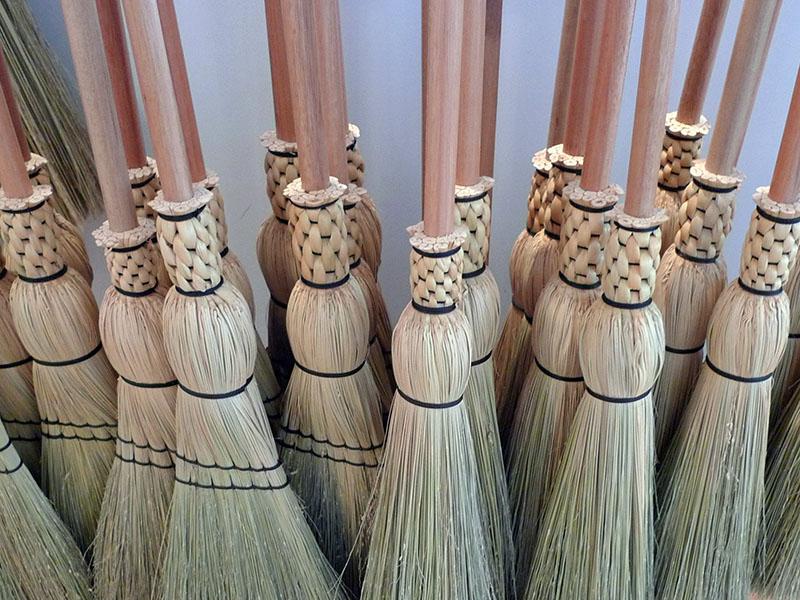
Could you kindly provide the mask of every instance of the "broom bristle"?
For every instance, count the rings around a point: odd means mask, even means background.
[[[786,349],[778,366],[773,376],[773,386],[771,398],[770,419],[773,428],[779,427],[785,413],[789,419],[795,410],[795,393],[800,376],[800,338],[800,275],[800,269],[793,268],[789,276],[785,289],[790,305],[790,322],[789,335]]]
[[[786,344],[789,322],[789,308],[786,296],[780,291],[796,255],[800,224],[787,224],[785,218],[797,216],[800,206],[776,205],[761,188],[755,197],[760,210],[753,215],[742,255],[739,281],[730,285],[720,296],[709,325],[708,354],[676,438],[668,453],[659,480],[663,509],[659,519],[658,598],[669,599],[679,597],[747,598],[749,591],[762,516],[771,377]]]

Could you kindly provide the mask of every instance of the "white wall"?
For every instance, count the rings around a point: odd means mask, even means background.
[[[341,0],[350,118],[362,128],[361,147],[367,161],[367,186],[379,205],[384,231],[384,254],[380,278],[393,319],[409,298],[406,226],[420,220],[420,9],[418,0]],[[263,150],[257,141],[261,132],[273,125],[263,1],[259,0],[176,0],[207,165],[220,173],[227,206],[232,248],[239,254],[253,282],[259,306],[259,328],[263,329],[267,292],[254,255],[256,231],[269,210],[264,191]],[[509,302],[508,257],[514,240],[524,224],[532,153],[544,146],[549,115],[563,3],[546,0],[504,0],[492,249],[492,266],[503,292],[504,306]],[[747,177],[740,194],[734,229],[725,249],[731,278],[736,274],[743,235],[753,206],[750,199],[756,186],[768,185],[800,57],[800,2],[785,2],[739,164]],[[614,181],[625,184],[645,3],[639,0],[613,168]],[[702,4],[701,0],[684,0],[670,98],[670,108],[675,109]],[[717,64],[704,110],[713,125],[743,0],[732,0]],[[70,64],[58,3],[53,0],[29,0],[46,34],[66,64]],[[101,290],[108,281],[101,261],[96,253],[96,289]]]

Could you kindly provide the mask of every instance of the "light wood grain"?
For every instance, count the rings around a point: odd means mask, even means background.
[[[268,41],[272,90],[276,132],[279,139],[286,141],[295,141],[296,138],[292,108],[292,101],[290,85],[290,79],[283,19],[282,0],[265,0],[265,8],[267,23]]]
[[[134,229],[138,224],[129,183],[120,125],[117,119],[111,81],[106,61],[96,4],[93,0],[62,0],[61,4],[87,126],[99,182],[109,225],[113,231],[122,232]]]
[[[12,118],[9,109],[5,94],[0,94],[0,184],[6,197],[13,198],[26,198],[32,194],[32,188],[22,156],[20,152]]]
[[[170,71],[172,78],[189,165],[192,182],[202,182],[207,176],[188,75],[180,34],[177,17],[173,0],[158,0],[158,7]]]
[[[117,116],[120,126],[128,168],[138,168],[146,165],[147,160],[143,140],[127,47],[126,39],[119,0],[96,0],[97,9],[109,73],[113,90]]]
[[[303,189],[310,191],[325,189],[329,186],[329,172],[327,145],[325,137],[323,113],[323,91],[318,79],[318,49],[321,45],[320,40],[315,38],[314,15],[320,9],[317,3],[329,0],[306,0],[302,2],[291,0],[283,0],[283,10],[289,63],[306,67],[290,69],[291,88],[294,111],[296,137],[301,164],[301,178]]]
[[[785,203],[798,202],[800,191],[800,70],[798,70],[784,131],[770,187],[770,197],[778,202]]]
[[[597,25],[601,21],[602,9],[605,4],[604,0],[581,0],[578,15],[578,21],[566,112],[566,122],[563,138],[563,148],[565,152],[574,156],[583,156],[585,152],[590,108],[593,98],[593,88],[596,79],[600,37],[600,30]]]
[[[729,175],[733,172],[739,157],[757,93],[781,4],[781,0],[745,0],[719,107],[705,167],[716,174]]]
[[[575,52],[579,8],[580,0],[566,0],[564,14],[562,22],[561,35],[559,51],[552,103],[550,122],[547,141],[548,147],[563,142],[566,123],[567,106]]]
[[[424,233],[430,236],[442,236],[451,233],[454,227],[452,202],[455,183],[456,158],[458,137],[459,87],[463,34],[464,0],[422,0],[422,18],[427,30],[424,36],[423,62],[426,66],[423,70],[424,81],[423,94],[424,117],[423,122],[424,139],[423,150],[423,209]]]
[[[609,183],[623,89],[628,57],[635,4],[635,0],[619,0],[606,8],[601,24],[599,54],[594,97],[590,109],[589,127],[592,134],[587,138],[581,184],[585,190],[596,191],[604,189]]]
[[[652,215],[655,211],[658,167],[664,132],[664,116],[667,110],[669,87],[677,37],[680,0],[648,0],[646,13],[632,138],[626,190],[625,211],[628,215],[644,217]]]
[[[496,132],[496,118],[497,114],[500,56],[502,13],[502,0],[486,0],[486,15],[484,32],[485,38],[483,70],[483,105],[481,121],[481,159],[480,174],[493,177],[494,171]]]
[[[30,151],[18,106],[15,96],[13,83],[1,44],[0,47],[0,86],[4,95],[13,123],[15,132],[23,159],[26,161],[30,159]]]
[[[122,0],[138,78],[155,153],[165,200],[177,202],[184,201],[192,197],[192,182],[179,117],[156,0]]]
[[[481,136],[481,117],[483,106],[483,76],[485,36],[486,0],[464,0],[463,39],[462,45],[458,130],[458,143],[456,167],[456,185],[475,185],[481,176],[480,160]]]
[[[730,4],[730,0],[705,0],[698,25],[691,55],[677,112],[677,118],[681,123],[692,124],[698,122],[701,116],[704,102],[708,89],[711,74],[717,53],[728,9]]]

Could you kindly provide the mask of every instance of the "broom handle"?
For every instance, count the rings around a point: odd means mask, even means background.
[[[569,94],[569,87],[572,74],[576,44],[576,40],[580,0],[566,0],[562,25],[559,52],[552,102],[551,115],[547,141],[547,147],[563,142]]]
[[[292,109],[292,102],[288,61],[285,34],[285,29],[282,5],[282,0],[265,0],[270,68],[274,112],[277,138],[286,141],[295,141],[296,137]]]
[[[682,123],[693,124],[698,122],[702,114],[702,109],[710,81],[710,77],[717,53],[728,9],[730,4],[730,0],[705,0],[698,24],[691,55],[677,112],[677,120]]]
[[[309,191],[323,190],[329,188],[329,175],[328,156],[323,115],[323,89],[318,80],[321,40],[317,38],[318,32],[314,26],[314,15],[320,3],[330,0],[305,0],[301,2],[294,0],[282,0],[288,57],[291,64],[304,66],[290,70],[291,84],[298,151],[302,159],[301,183],[304,190]]]
[[[24,162],[30,160],[31,155],[19,109],[14,93],[14,89],[12,80],[5,57],[5,54],[0,44],[0,85],[13,122],[15,133]]]
[[[452,204],[455,183],[456,155],[458,140],[459,86],[463,32],[464,0],[422,0],[422,17],[427,32],[423,37],[423,101],[423,218],[425,235],[437,237],[450,234],[455,229]]]
[[[496,131],[496,124],[499,72],[502,12],[502,0],[486,0],[486,14],[484,34],[485,38],[483,68],[483,97],[481,121],[481,148],[480,171],[481,175],[493,176],[494,170]]]
[[[486,0],[464,0],[463,34],[461,62],[460,96],[458,114],[458,133],[455,184],[467,186],[478,183],[481,173],[481,117],[483,102],[483,72],[485,37]]]
[[[706,168],[711,172],[722,175],[731,175],[739,157],[765,63],[781,4],[781,0],[745,0],[740,21],[717,115],[714,133],[712,137],[706,161]]]
[[[605,188],[609,182],[628,57],[635,6],[635,0],[618,0],[606,8],[602,18],[593,101],[590,108],[589,127],[593,134],[587,137],[581,181],[581,187],[589,191],[599,191]]]
[[[11,114],[5,94],[0,94],[0,185],[2,185],[4,195],[9,198],[26,198],[32,195],[32,186],[20,150]]]
[[[631,147],[625,203],[625,213],[637,217],[648,217],[655,211],[655,200],[657,189],[657,173],[663,140],[664,118],[667,109],[669,86],[677,36],[680,0],[648,0],[646,13]]]
[[[117,117],[119,121],[128,168],[138,168],[146,165],[147,159],[144,147],[136,100],[122,19],[121,10],[117,0],[98,0],[96,2],[105,53],[115,101]]]
[[[192,183],[170,71],[156,0],[123,0],[123,7],[148,123],[158,164],[164,200],[176,202],[185,201],[193,196]]]
[[[61,5],[77,79],[99,182],[110,228],[116,232],[130,231],[138,226],[134,204],[132,200],[120,127],[115,111],[114,98],[110,76],[107,68],[97,7],[93,0],[62,0]]]
[[[800,191],[800,69],[798,71],[784,131],[770,187],[770,198],[778,202],[785,203],[797,202]]]
[[[593,99],[593,85],[595,76],[599,38],[597,34],[603,0],[581,0],[578,13],[576,37],[572,69],[568,86],[569,94],[567,103],[566,124],[563,139],[563,151],[574,156],[584,156],[588,129],[589,110]]]
[[[178,108],[180,120],[192,181],[197,182],[203,181],[207,176],[188,75],[175,8],[173,0],[158,0],[158,8],[167,56]]]

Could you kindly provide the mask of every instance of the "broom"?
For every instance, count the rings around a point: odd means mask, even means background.
[[[191,598],[276,598],[314,600],[341,596],[335,591],[335,575],[316,544],[281,464],[253,375],[256,355],[256,339],[247,302],[237,289],[223,280],[216,222],[208,207],[214,195],[203,186],[192,186],[156,0],[125,0],[123,6],[163,187],[154,205],[160,247],[174,284],[167,294],[163,311],[164,340],[167,358],[179,382],[176,411],[176,478],[156,596],[171,600]]]
[[[532,348],[530,338],[532,319],[539,293],[547,281],[548,276],[558,268],[555,260],[550,266],[537,261],[535,236],[543,227],[544,216],[542,202],[545,194],[551,166],[548,156],[548,149],[563,141],[564,125],[567,109],[569,84],[572,72],[579,0],[567,0],[565,6],[547,144],[547,148],[535,153],[532,160],[534,168],[528,202],[527,226],[518,236],[512,248],[509,266],[512,298],[494,353],[497,416],[504,450],[507,446],[517,401],[532,357]]]
[[[344,120],[324,118],[323,97],[344,108],[329,91],[341,88],[343,71],[323,68],[323,55],[328,55],[328,64],[337,62],[333,29],[338,29],[337,7],[327,0],[310,3],[283,3],[289,58],[307,68],[290,70],[299,151],[304,158],[302,176],[284,189],[290,203],[289,214],[295,258],[299,264],[300,279],[290,295],[287,310],[287,329],[296,363],[286,389],[284,414],[277,440],[287,469],[293,473],[292,485],[306,508],[321,547],[336,571],[342,572],[346,587],[357,595],[360,588],[369,542],[370,523],[363,520],[376,479],[384,438],[380,394],[368,362],[369,311],[359,278],[350,277],[345,213],[341,199],[347,187],[328,175],[330,170],[347,179],[346,160],[340,144]],[[335,106],[330,112],[337,117],[344,112]]]
[[[5,428],[0,423],[0,524],[3,534],[0,538],[0,596],[6,600],[22,600],[52,598],[67,600],[90,600],[89,577],[78,547],[27,469],[11,442]],[[4,101],[1,120],[10,118]]]
[[[223,275],[242,293],[250,309],[251,315],[255,318],[255,305],[253,291],[248,277],[238,257],[229,247],[223,197],[219,187],[219,178],[214,174],[206,171],[187,72],[173,0],[158,0],[159,13],[164,33],[170,68],[179,109],[184,141],[186,145],[192,181],[205,186],[214,195],[208,207],[216,221],[216,228],[222,260]],[[256,331],[257,348],[255,378],[262,396],[265,409],[273,425],[276,426],[281,414],[281,391],[271,365],[265,346]]]
[[[469,378],[464,396],[478,467],[478,490],[487,536],[490,569],[497,598],[513,597],[514,579],[514,556],[508,495],[496,413],[492,351],[497,339],[500,315],[500,291],[488,265],[491,224],[491,192],[493,179],[481,175],[484,52],[487,5],[486,0],[467,0],[464,4],[464,37],[462,46],[455,198],[455,224],[468,230],[467,237],[463,245],[463,271],[461,309],[467,318],[473,340]]]
[[[667,345],[667,353],[663,372],[654,393],[657,417],[657,454],[663,457],[678,426],[702,362],[704,339],[713,307],[727,281],[725,262],[722,257],[722,247],[731,227],[735,202],[735,193],[742,180],[735,166],[742,144],[760,80],[779,6],[775,1],[766,4],[750,2],[743,10],[717,116],[717,123],[706,161],[697,160],[691,172],[692,181],[684,192],[684,201],[677,216],[681,227],[672,246],[663,255],[654,298],[664,316]]]
[[[651,297],[658,262],[662,214],[654,208],[656,159],[660,151],[670,74],[677,30],[679,1],[651,0],[647,3],[625,209],[615,213],[605,253],[601,296],[586,312],[580,339],[580,365],[587,390],[578,406],[540,527],[540,535],[525,598],[637,598],[652,598],[654,592],[653,477],[654,472],[652,390],[663,359],[664,336],[661,316]],[[618,106],[624,72],[634,2],[622,2],[604,13],[597,81],[612,79],[614,106]],[[587,144],[587,172],[592,175],[587,185],[607,180],[611,160],[610,150],[610,139],[616,127],[616,110],[607,112],[611,127],[595,129]],[[605,94],[594,94],[596,104],[610,102]]]
[[[96,242],[104,248],[112,285],[106,291],[100,310],[100,334],[110,361],[120,375],[117,384],[119,416],[116,452],[103,499],[94,550],[96,594],[98,598],[150,598],[175,475],[171,456],[175,447],[174,413],[177,384],[167,362],[162,335],[161,318],[164,295],[158,284],[152,243],[155,227],[150,219],[137,220],[137,210],[131,195],[122,133],[114,108],[114,91],[104,52],[101,25],[109,15],[121,26],[118,9],[98,19],[111,3],[102,0],[97,5],[90,0],[83,2],[66,1],[63,5],[69,40],[93,150],[101,189],[104,195],[108,219],[95,233]]]
[[[364,600],[417,598],[421,600],[497,598],[503,592],[494,588],[479,492],[478,470],[467,408],[463,399],[469,376],[472,342],[469,323],[463,311],[455,309],[461,298],[464,231],[452,229],[458,121],[458,95],[463,29],[464,3],[457,0],[428,0],[422,3],[423,41],[423,165],[423,223],[411,228],[411,278],[412,300],[403,311],[394,331],[392,348],[397,386],[374,505],[374,525],[362,595]]]

